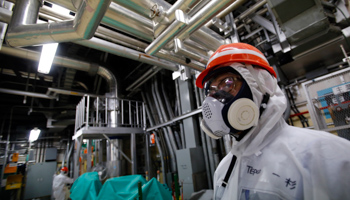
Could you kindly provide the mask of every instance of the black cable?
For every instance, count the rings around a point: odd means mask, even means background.
[[[298,114],[299,112],[295,105],[295,103],[293,99],[293,96],[289,88],[286,89],[288,98],[290,102],[291,108],[295,114]],[[303,127],[305,127],[304,120],[303,116],[301,115],[297,115],[297,116],[301,122]]]
[[[291,98],[289,99],[293,102],[291,104],[294,108],[296,112],[296,114],[299,113],[300,113],[300,112],[296,106],[293,96],[293,95],[288,87],[287,91],[289,92]],[[299,115],[298,114],[298,118],[300,116],[300,118],[303,124],[303,127],[305,127],[304,122],[308,128],[309,125],[308,120],[304,115]]]

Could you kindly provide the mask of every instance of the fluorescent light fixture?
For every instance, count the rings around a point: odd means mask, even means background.
[[[30,131],[29,141],[32,142],[37,140],[40,134],[41,130],[36,127]]]
[[[69,16],[70,10],[67,9],[58,5],[54,4],[52,4],[52,9],[57,12],[61,14],[68,14]]]
[[[53,60],[55,56],[58,45],[58,43],[51,43],[49,44],[45,44],[43,45],[38,68],[38,72],[46,74],[48,74],[50,71]]]

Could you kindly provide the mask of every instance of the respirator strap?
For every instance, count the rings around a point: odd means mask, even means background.
[[[266,109],[268,101],[269,101],[270,97],[271,96],[267,93],[266,92],[263,96],[262,102],[260,106],[259,113],[259,118],[260,118],[265,109]]]
[[[237,158],[234,154],[233,156],[229,166],[228,171],[227,171],[225,176],[222,182],[222,186],[221,184],[222,187],[226,187],[227,184],[230,176],[235,165]]]

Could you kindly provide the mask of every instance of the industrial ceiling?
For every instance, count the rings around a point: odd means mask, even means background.
[[[185,68],[193,77],[205,68],[205,64],[212,52],[222,44],[234,42],[244,42],[254,45],[262,51],[277,71],[280,83],[285,86],[296,82],[314,78],[348,65],[344,58],[349,48],[349,22],[348,1],[336,0],[255,0],[182,0],[174,1],[152,0],[96,0],[92,1],[72,0],[52,0],[48,1],[32,0],[0,0],[0,17],[2,46],[0,52],[0,89],[1,131],[4,138],[9,132],[12,140],[23,140],[27,137],[28,131],[34,127],[44,129],[47,137],[63,138],[72,136],[75,116],[75,108],[83,94],[100,95],[111,93],[120,98],[142,100],[140,91],[146,88],[150,79],[156,76],[168,87],[170,99],[174,95],[172,73],[176,71],[182,74]],[[37,68],[42,44],[58,42],[59,46],[53,66],[49,74],[38,73]],[[71,11],[66,13],[55,10],[53,5],[59,5]]]

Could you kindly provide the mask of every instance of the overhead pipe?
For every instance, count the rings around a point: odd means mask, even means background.
[[[90,63],[85,62],[72,59],[66,57],[56,56],[55,57],[53,61],[53,64],[64,67],[78,70],[88,72],[96,71],[96,73],[104,78],[107,82],[109,86],[109,92],[113,94],[111,95],[117,97],[119,96],[118,92],[117,81],[115,77],[111,71],[106,68],[102,66],[93,65]],[[37,61],[40,59],[40,53],[38,52],[33,51],[20,48],[10,48],[12,47],[3,46],[0,52],[1,53],[12,56],[30,60]]]
[[[143,55],[136,51],[130,51],[121,46],[117,46],[114,50],[107,51],[110,53],[138,61],[150,64],[159,66],[176,72],[177,68],[176,65],[173,63],[165,61],[166,63],[161,64],[164,61],[157,58],[154,58],[144,54]],[[141,42],[131,38],[118,33],[114,32],[100,26],[97,30],[97,36],[102,36],[102,38],[108,39],[114,42],[118,41],[124,45],[127,45],[132,48],[139,50],[143,50],[147,44]],[[182,65],[189,67],[198,71],[204,71],[204,65],[195,62],[187,63],[186,60],[175,55],[170,54],[170,53],[165,51],[161,51],[156,54],[157,57],[175,62]],[[102,45],[100,39],[92,38],[90,42],[84,41],[75,42],[79,44],[91,48],[99,49],[104,48],[100,45],[110,47],[114,45],[105,41]],[[120,40],[112,39],[115,37]],[[128,43],[132,43],[129,46]],[[100,46],[99,48],[96,46]]]
[[[154,37],[158,37],[159,35],[166,27],[165,25],[172,23],[175,19],[176,18],[175,15],[176,10],[181,10],[185,13],[187,13],[193,6],[197,4],[200,0],[177,0],[167,11],[163,12],[162,12],[154,18],[152,19],[157,22],[158,22],[154,27]]]
[[[94,34],[111,2],[111,0],[99,0],[83,1],[76,15],[74,20],[61,22],[56,22],[41,24],[36,24],[40,6],[41,6],[41,1],[37,0],[20,0],[22,1],[17,1],[7,35],[7,43],[12,46],[27,46],[46,43],[57,42],[63,42],[84,39],[90,39]]]
[[[12,11],[2,7],[0,7],[0,22],[1,22],[9,24],[11,20],[12,12]]]
[[[89,40],[77,41],[73,42],[84,46],[89,47],[95,49],[106,52],[116,55],[134,60],[152,65],[154,65],[173,71],[177,71],[178,67],[174,63],[164,60],[139,52],[135,50],[131,49],[115,44],[106,41],[93,37],[93,38]]]
[[[135,81],[128,87],[125,89],[128,91],[132,91],[136,89],[140,86],[140,84],[145,82],[151,78],[158,72],[162,69],[158,68],[160,67],[154,66],[146,72],[140,77]]]
[[[200,10],[207,4],[211,1],[209,0],[201,0],[195,7],[191,9],[188,13],[189,16],[192,16]]]
[[[184,47],[183,42],[181,40],[177,39],[174,40],[175,47],[174,52],[182,55],[191,59],[194,59],[204,64],[206,64],[209,59],[209,57],[203,56],[192,51],[190,51]]]
[[[15,90],[10,89],[0,88],[0,92],[3,93],[5,93],[15,95],[28,96],[37,98],[52,99],[56,99],[56,97],[55,96],[51,96],[44,94],[30,92]]]
[[[143,53],[144,49],[149,45],[146,43],[127,36],[125,35],[100,26],[97,30],[95,34],[97,36],[110,41],[114,43],[120,44],[127,47],[134,49],[138,51],[142,51]]]
[[[112,1],[122,6],[131,10],[144,16],[145,17],[150,17],[152,14],[151,8],[157,4],[157,5],[162,7],[167,10],[171,7],[171,4],[163,0],[126,0],[128,1],[122,0],[114,0]]]
[[[190,19],[188,25],[177,37],[178,38],[182,40],[186,38],[190,35],[196,31],[201,27],[209,20],[216,16],[216,14],[235,1],[236,0],[212,0],[198,12]]]
[[[263,8],[256,12],[257,15],[262,15],[266,13],[267,11],[268,13],[268,8]],[[238,30],[244,27],[244,24],[243,23],[241,24],[237,27],[237,31]],[[247,19],[245,22],[245,24],[248,24],[252,22],[252,20],[251,19]],[[237,23],[236,21],[235,23]]]
[[[177,63],[184,66],[188,67],[197,71],[203,71],[205,69],[205,65],[202,64],[198,62],[193,61],[189,62],[182,58],[180,58],[176,55],[172,54],[169,52],[162,49],[154,55],[156,56],[163,59],[172,61],[173,62]]]
[[[162,0],[155,0],[151,1],[147,0],[148,1],[132,0],[127,1],[121,0],[112,0],[116,3],[128,9],[146,17],[149,17],[151,12],[150,9],[151,8],[156,4],[162,7],[166,10],[170,9],[171,6],[172,5]],[[201,44],[207,47],[212,47],[213,42],[215,44],[214,51],[216,50],[216,46],[218,47],[223,44],[224,44],[224,40],[223,37],[218,34],[214,31],[210,29],[206,29],[201,31],[201,32],[197,34],[198,31],[194,33],[194,36],[197,41],[201,41],[200,45]],[[193,39],[191,35],[191,40]],[[153,37],[153,32],[152,35]]]
[[[150,43],[153,39],[153,25],[151,20],[129,10],[117,4],[113,3],[112,2],[108,10],[103,18],[101,22],[103,24],[134,36]]]
[[[186,27],[188,23],[188,19],[187,17],[182,10],[176,10],[175,15],[175,21],[160,35],[145,49],[145,52],[150,55],[153,55],[161,49],[171,40],[178,34],[179,34],[181,30]]]
[[[112,2],[110,5],[101,21],[101,24],[108,26],[112,28],[136,37],[141,39],[145,41],[151,42],[153,39],[153,25],[151,20],[132,11],[124,7]],[[42,13],[57,17],[57,18],[66,20],[74,18],[73,16],[67,16],[54,10],[44,5],[40,10],[40,14],[42,17]],[[71,7],[73,6],[68,6],[67,3],[59,2],[57,3],[70,10],[75,9]],[[52,3],[57,4],[56,1]]]
[[[215,16],[215,18],[220,19],[224,17],[234,10],[236,9],[246,2],[248,1],[246,0],[237,0],[235,1],[225,9]],[[213,25],[213,21],[211,20],[205,24],[205,27],[211,27],[209,26]]]
[[[262,0],[252,6],[248,9],[243,12],[243,13],[236,17],[234,22],[237,23],[251,14],[261,7],[265,5],[267,2],[267,0]]]
[[[210,29],[204,26],[197,30],[188,38],[202,45],[209,50],[215,51],[218,48],[225,43],[224,39],[218,34]]]
[[[117,44],[120,44],[127,47],[143,52],[145,50],[144,49],[149,45],[143,42],[124,35],[101,26],[97,28],[95,35],[99,37]],[[172,61],[199,71],[203,71],[204,69],[204,65],[200,65],[200,63],[190,62],[192,63],[187,63],[185,59],[178,57],[180,56],[170,54],[170,53],[164,50],[162,51],[157,53],[156,55],[157,57]],[[191,48],[193,52],[203,52],[199,48],[198,50],[198,45],[197,43],[196,48],[192,48],[188,45],[186,45],[185,44],[186,48]],[[189,44],[189,42],[186,42],[186,44]]]
[[[148,45],[148,44],[138,40],[132,38],[125,35],[104,27],[103,26],[99,26],[95,32],[95,36],[99,37],[112,42],[115,43],[140,51],[144,51],[144,50]],[[51,20],[55,21],[73,19],[74,17],[72,16],[64,15],[52,9],[47,6],[43,6],[40,10],[40,11],[39,15],[46,19],[50,18]],[[130,16],[119,16],[119,18],[115,18],[117,17],[114,15],[110,15],[114,17],[112,18],[119,19],[124,18],[126,18],[122,20],[126,21],[129,17]],[[132,22],[128,24],[132,24],[136,27],[140,27],[141,25],[132,21],[134,22]],[[137,31],[135,30],[131,32],[140,32],[140,34],[144,36],[146,33],[142,31]],[[103,19],[102,22],[103,24],[103,20],[108,21],[113,21],[113,19],[107,20],[109,19]],[[151,31],[151,26],[152,26],[151,22],[149,19],[150,26],[149,24],[149,28]],[[109,16],[108,12],[107,12],[105,17]],[[122,13],[131,13],[126,11],[125,11]],[[115,23],[109,22],[108,22],[110,25]],[[10,20],[11,18],[11,12],[9,15]],[[111,27],[117,28],[118,30],[118,27],[112,26]],[[150,38],[152,38],[151,33],[149,37]],[[52,17],[53,16],[57,19],[53,19]],[[122,27],[125,27],[125,24],[123,24]],[[138,16],[135,17],[139,20]],[[120,8],[120,6],[118,7],[116,8]],[[45,14],[47,15],[43,15],[43,13]],[[1,20],[1,16],[0,14],[0,18]],[[118,12],[117,9],[116,12]],[[113,4],[112,2],[111,5]],[[124,31],[126,30],[121,30]]]
[[[146,48],[145,53],[152,55],[159,51],[159,49],[163,48],[167,43],[175,38],[182,40],[186,39],[190,35],[194,32],[198,30],[203,24],[216,15],[216,13],[223,9],[228,4],[233,2],[235,0],[214,0],[210,2],[201,10],[188,20],[183,16],[181,16],[181,12],[176,12],[176,19],[161,35]],[[170,28],[174,27],[183,30],[174,30]]]

